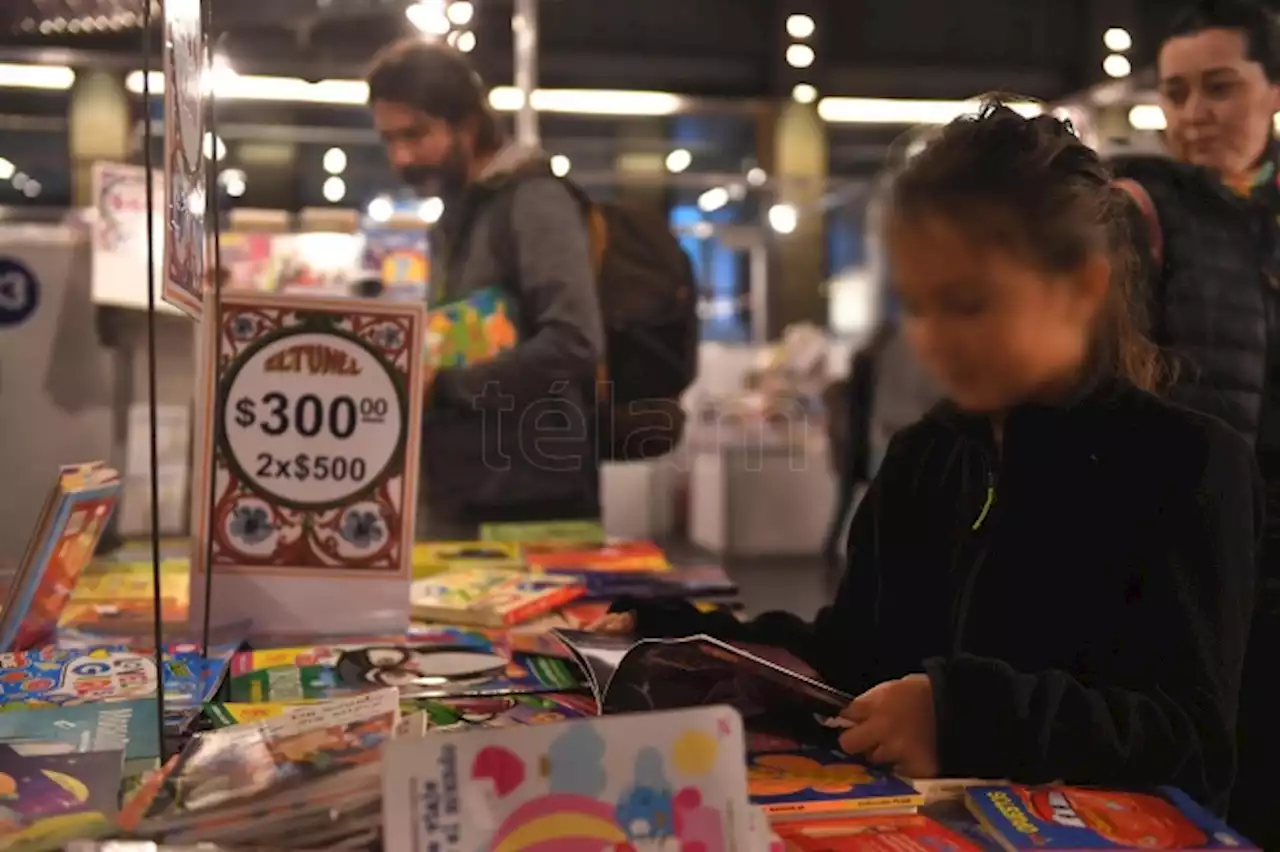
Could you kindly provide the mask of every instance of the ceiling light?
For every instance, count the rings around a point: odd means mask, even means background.
[[[672,173],[681,173],[688,169],[692,163],[692,154],[686,149],[680,148],[670,152],[666,158],[665,163],[666,169]]]
[[[14,164],[6,158],[0,157],[0,181],[6,181],[12,179],[16,171]]]
[[[203,152],[205,159],[210,160],[221,161],[226,157],[227,153],[226,145],[220,137],[216,137],[211,133],[206,133],[203,142]]]
[[[459,32],[456,37],[455,44],[456,48],[461,52],[466,53],[472,52],[475,48],[477,43],[477,38],[474,32],[468,30]]]
[[[22,191],[31,178],[24,172],[17,172],[12,179],[12,184],[15,190]]]
[[[455,0],[446,7],[446,16],[450,23],[456,26],[460,27],[468,25],[473,19],[475,10],[473,3],[468,0]]]
[[[332,175],[340,175],[346,170],[348,163],[348,158],[344,150],[338,147],[334,147],[327,150],[323,156],[322,163],[325,172]]]
[[[220,179],[228,196],[235,198],[241,197],[245,194],[247,187],[247,182],[245,173],[242,170],[235,169],[222,172]]]
[[[759,187],[766,183],[768,179],[767,173],[763,168],[757,167],[750,168],[746,175],[747,182],[754,186]]]
[[[441,37],[445,36],[451,28],[450,22],[446,12],[444,0],[420,0],[406,9],[406,17],[413,26],[425,35]]]
[[[346,194],[346,186],[345,182],[341,177],[331,176],[325,180],[322,190],[323,195],[326,200],[331,203],[337,203],[343,200]]]
[[[566,114],[656,117],[671,115],[685,111],[689,105],[688,99],[673,93],[652,91],[630,90],[540,89],[532,93],[531,104],[537,112]],[[500,86],[490,91],[490,104],[496,110],[504,112],[518,111],[524,104],[523,94],[516,87]]]
[[[1125,56],[1118,54],[1111,54],[1104,59],[1103,66],[1104,72],[1110,77],[1119,79],[1129,76],[1132,70],[1131,63]]]
[[[376,222],[386,222],[390,220],[394,214],[394,206],[391,200],[384,196],[379,196],[370,202],[367,209],[367,216]]]
[[[444,213],[444,202],[439,198],[434,197],[423,200],[419,206],[418,213],[419,217],[427,224],[434,224],[438,222]]]
[[[550,160],[550,167],[554,175],[562,178],[568,175],[571,169],[571,161],[567,156],[561,155],[553,155]]]
[[[64,66],[12,64],[0,63],[0,88],[23,88],[60,91],[70,90],[77,76],[71,68]]]
[[[827,122],[841,124],[944,125],[961,116],[975,114],[981,107],[981,101],[956,101],[908,99],[827,97],[818,102],[818,115]],[[1035,117],[1043,112],[1042,105],[1032,102],[1010,102],[1006,105],[1025,117]]]
[[[730,199],[728,189],[721,187],[706,190],[697,200],[698,207],[703,211],[708,213],[713,212],[722,208],[729,203]]]
[[[22,190],[24,195],[29,199],[33,199],[42,193],[42,187],[40,183],[34,179],[28,181]]]
[[[768,210],[768,221],[773,230],[781,234],[792,234],[798,226],[798,210],[791,204],[775,204]]]
[[[787,19],[786,26],[786,30],[789,36],[796,39],[807,39],[813,35],[816,29],[816,25],[814,19],[808,15],[800,14],[792,14]]]
[[[1109,50],[1116,53],[1122,53],[1127,51],[1132,48],[1133,42],[1130,34],[1125,28],[1114,27],[1106,30],[1103,36],[1103,44]]]
[[[817,90],[813,85],[805,83],[800,83],[793,88],[792,97],[797,103],[804,104],[812,104],[817,100],[818,94]]]
[[[787,48],[786,55],[786,60],[789,65],[796,68],[808,68],[813,64],[816,58],[814,50],[809,46],[805,44],[792,44]]]

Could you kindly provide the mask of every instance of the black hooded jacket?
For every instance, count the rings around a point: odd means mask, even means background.
[[[1216,419],[1180,408],[1121,382],[1107,381],[1063,406],[1027,406],[1008,413],[999,450],[987,419],[963,414],[946,404],[896,436],[850,532],[847,572],[836,599],[811,625],[787,613],[767,613],[744,625],[721,613],[705,617],[686,604],[657,606],[622,600],[614,610],[635,610],[642,635],[673,636],[700,632],[786,648],[811,664],[831,684],[854,695],[884,681],[923,671],[931,678],[936,706],[940,768],[944,776],[1135,786],[1173,784],[1221,812],[1234,777],[1234,720],[1254,587],[1255,545],[1261,522],[1260,479],[1247,441]]]

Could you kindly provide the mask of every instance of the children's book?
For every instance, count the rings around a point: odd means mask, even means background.
[[[424,359],[429,368],[459,367],[491,360],[500,353],[515,346],[519,338],[510,299],[500,287],[483,289],[462,300],[445,303],[428,312]]]
[[[527,545],[523,547],[524,558],[529,570],[550,573],[567,573],[572,574],[633,572],[650,573],[670,570],[671,566],[661,548],[649,541],[626,541],[606,544],[598,547],[567,549],[554,544],[546,545]]]
[[[491,542],[506,542],[532,546],[554,544],[575,548],[603,547],[607,540],[602,522],[595,520],[566,520],[564,521],[516,523],[497,523],[485,524],[480,527],[480,539]]]
[[[559,659],[517,654],[509,658],[489,646],[432,644],[411,646],[390,645],[292,649],[238,655],[232,662],[228,696],[232,702],[293,702],[329,699],[388,686],[396,687],[405,699],[555,692],[582,688],[582,680],[572,662]]]
[[[774,829],[785,844],[788,852],[980,852],[987,847],[978,845],[940,823],[919,814],[876,814],[864,816],[774,823]]]
[[[447,852],[659,848],[742,850],[751,848],[750,806],[747,801],[741,718],[730,707],[710,706],[687,710],[574,721],[520,729],[479,730],[402,742],[385,753],[383,772],[384,848],[390,852]]]
[[[100,538],[119,500],[121,484],[118,474],[101,463],[63,466],[56,483],[47,497],[0,614],[0,650],[23,650],[46,640],[52,635],[79,579],[92,560]]]
[[[853,700],[851,696],[821,682],[803,663],[775,649],[747,649],[704,635],[678,639],[636,641],[632,638],[579,631],[555,630],[555,634],[566,646],[582,668],[603,713],[634,712],[721,703],[735,707],[745,718],[750,729],[775,727],[793,730],[835,716]]]
[[[533,575],[498,569],[456,568],[428,579],[415,581],[411,588],[412,616],[427,621],[500,628],[521,624],[551,612],[583,595],[587,588],[575,578],[550,575]]]
[[[1164,849],[1169,850],[1258,849],[1177,789],[1165,788],[1150,792],[1125,792],[1065,786],[990,785],[967,788],[966,801],[972,813],[1001,847],[1012,852],[1035,849],[1042,850]]]
[[[198,734],[164,772],[163,781],[149,803],[140,830],[149,831],[163,825],[171,831],[181,824],[199,820],[199,813],[293,786],[298,786],[347,768],[377,763],[380,746],[391,737],[399,721],[399,696],[395,690],[385,689],[350,698],[297,708],[289,714],[253,724],[246,724]]]
[[[154,628],[154,613],[152,564],[148,563],[94,563],[80,578],[59,620],[59,629],[71,629],[104,635],[150,635]],[[161,564],[162,620],[165,625],[185,625],[188,619],[189,603],[189,582],[187,559],[166,559]]]
[[[86,704],[45,709],[0,711],[0,740],[27,756],[50,754],[76,754],[101,751],[124,752],[125,773],[131,775],[153,768],[160,753],[155,701],[139,700],[123,702]]]
[[[78,754],[26,756],[8,745],[0,748],[0,850],[7,852],[60,849],[63,843],[72,839],[100,837],[112,832],[122,777],[122,751],[103,751]]]
[[[414,545],[414,563],[439,567],[435,574],[442,570],[470,568],[481,569],[504,569],[510,571],[523,571],[524,564],[518,544],[500,542],[475,541],[471,542],[427,542]]]
[[[804,745],[775,738],[763,738],[767,741],[751,743],[747,756],[749,793],[753,804],[759,806],[775,821],[872,811],[912,812],[924,804],[925,798],[907,781],[838,750]]]

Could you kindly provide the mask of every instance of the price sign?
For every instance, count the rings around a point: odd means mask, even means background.
[[[350,500],[386,474],[404,440],[406,414],[393,372],[367,345],[353,338],[329,334],[299,333],[275,339],[249,355],[228,381],[224,429],[229,459],[256,490],[288,505],[321,507]]]
[[[213,619],[220,624],[249,619],[273,633],[379,633],[404,629],[408,623],[408,585],[415,513],[422,396],[421,356],[426,309],[420,305],[231,292],[223,294],[216,328],[202,324],[201,377],[205,414],[197,420],[203,450],[193,558],[192,619],[203,619],[205,548],[211,555]],[[332,584],[341,577],[361,581],[347,588]]]

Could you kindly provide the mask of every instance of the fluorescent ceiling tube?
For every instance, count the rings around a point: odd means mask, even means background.
[[[963,115],[976,112],[982,103],[978,100],[955,101],[911,99],[826,97],[818,102],[818,112],[821,118],[830,123],[847,124],[943,125]],[[1009,102],[1008,106],[1028,118],[1038,115],[1045,109],[1042,105],[1030,102]]]
[[[71,68],[63,66],[43,65],[8,64],[0,63],[0,88],[22,88],[59,91],[69,90],[75,82],[76,74]]]

